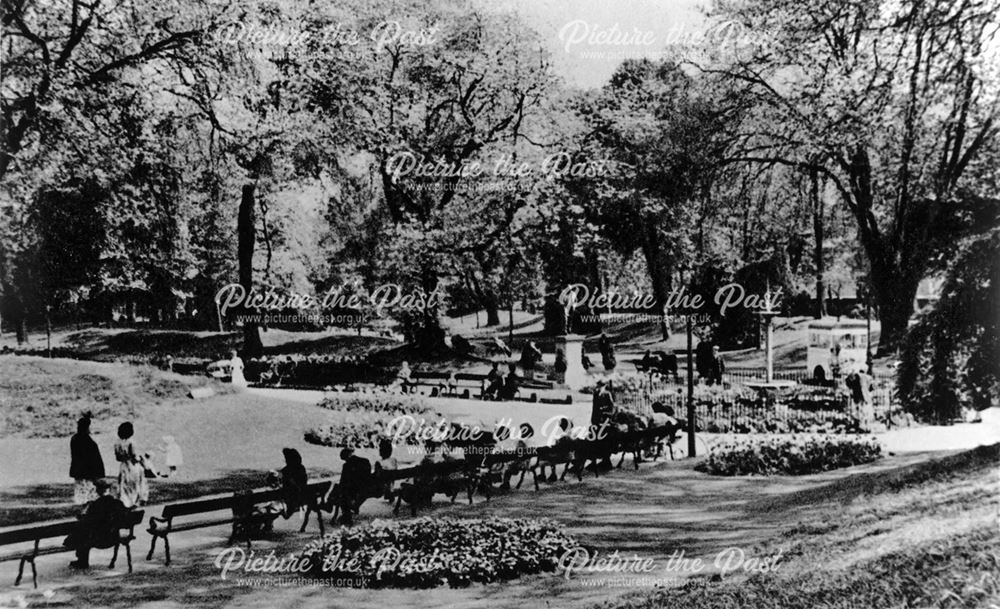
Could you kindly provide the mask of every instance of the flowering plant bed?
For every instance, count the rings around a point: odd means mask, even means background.
[[[334,447],[369,448],[377,448],[381,439],[389,437],[389,429],[392,418],[377,412],[353,411],[332,411],[328,423],[307,430],[304,435],[304,440],[309,443]],[[421,442],[415,434],[401,436],[404,443],[415,445]]]
[[[440,586],[463,587],[475,583],[488,583],[513,579],[522,575],[553,571],[562,555],[578,544],[556,524],[546,520],[497,518],[481,519],[425,518],[408,521],[376,521],[367,526],[347,529],[308,544],[301,557],[308,562],[310,575],[323,578],[358,578],[367,587],[430,588]]]
[[[825,436],[803,435],[785,437],[751,436],[729,441],[713,447],[710,451],[706,460],[696,466],[696,470],[715,475],[729,476],[750,475],[806,475],[871,462],[879,458],[883,452],[881,446],[875,438],[858,436]]]
[[[338,393],[327,396],[318,405],[327,409],[341,411],[362,411],[382,413],[395,415],[400,414],[426,414],[434,411],[422,396],[416,395],[403,395],[384,392],[352,392],[348,393]]]

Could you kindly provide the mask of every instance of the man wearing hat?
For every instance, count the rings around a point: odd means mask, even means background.
[[[91,548],[105,549],[113,547],[118,541],[118,524],[128,511],[122,502],[117,498],[115,493],[108,493],[113,484],[104,479],[98,479],[95,484],[98,497],[90,503],[81,515],[78,530],[68,536],[64,542],[64,546],[76,549],[76,560],[70,563],[71,568],[85,569],[89,567],[89,553]]]

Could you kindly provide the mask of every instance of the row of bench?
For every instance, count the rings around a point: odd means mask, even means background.
[[[403,503],[408,504],[414,516],[420,507],[429,507],[434,495],[443,494],[453,502],[464,491],[470,504],[478,491],[490,501],[494,484],[519,476],[516,488],[520,488],[527,474],[531,472],[536,491],[547,469],[551,470],[550,480],[556,479],[556,468],[562,466],[561,481],[571,472],[581,481],[586,470],[599,475],[599,462],[620,453],[618,469],[630,453],[636,470],[645,453],[658,460],[666,446],[673,458],[672,448],[679,426],[666,426],[629,432],[613,431],[602,439],[566,439],[554,446],[530,447],[519,450],[488,451],[489,446],[468,445],[465,459],[423,464],[395,470],[376,470],[367,486],[357,490],[353,501],[358,507],[369,498],[385,497],[393,503],[393,513],[397,515]],[[166,566],[171,562],[169,536],[174,533],[225,525],[231,525],[229,543],[244,541],[249,548],[255,533],[278,518],[280,511],[255,509],[281,500],[282,490],[268,489],[249,493],[180,502],[164,506],[160,516],[150,516],[147,531],[152,538],[147,560],[152,560],[158,540],[162,539]],[[64,545],[41,546],[42,542],[67,536],[81,525],[77,520],[23,528],[0,533],[0,546],[33,542],[32,549],[0,556],[0,561],[21,560],[15,585],[20,584],[25,564],[31,563],[33,582],[37,588],[36,557],[72,550]],[[309,484],[301,499],[305,509],[300,531],[305,531],[311,517],[315,515],[321,536],[325,533],[323,511],[334,511],[333,518],[337,518],[341,501],[334,497],[338,490],[329,479]],[[119,532],[110,567],[114,567],[120,546],[124,546],[130,573],[132,568],[130,543],[135,539],[134,527],[143,520],[144,511],[131,511],[117,524]]]

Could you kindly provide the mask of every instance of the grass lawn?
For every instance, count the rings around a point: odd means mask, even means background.
[[[146,366],[124,366],[93,362],[4,355],[0,359],[0,437],[54,437],[71,435],[76,429],[76,421],[83,412],[91,412],[95,420],[126,419],[135,415],[140,407],[157,407],[186,400],[191,387],[208,384],[208,379],[171,374]],[[228,388],[216,382],[215,391],[226,392]]]

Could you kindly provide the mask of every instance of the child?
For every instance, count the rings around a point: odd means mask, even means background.
[[[175,475],[182,464],[183,466],[183,457],[180,446],[178,445],[173,436],[165,435],[162,439],[164,443],[164,464],[168,471],[162,477],[169,477]]]

